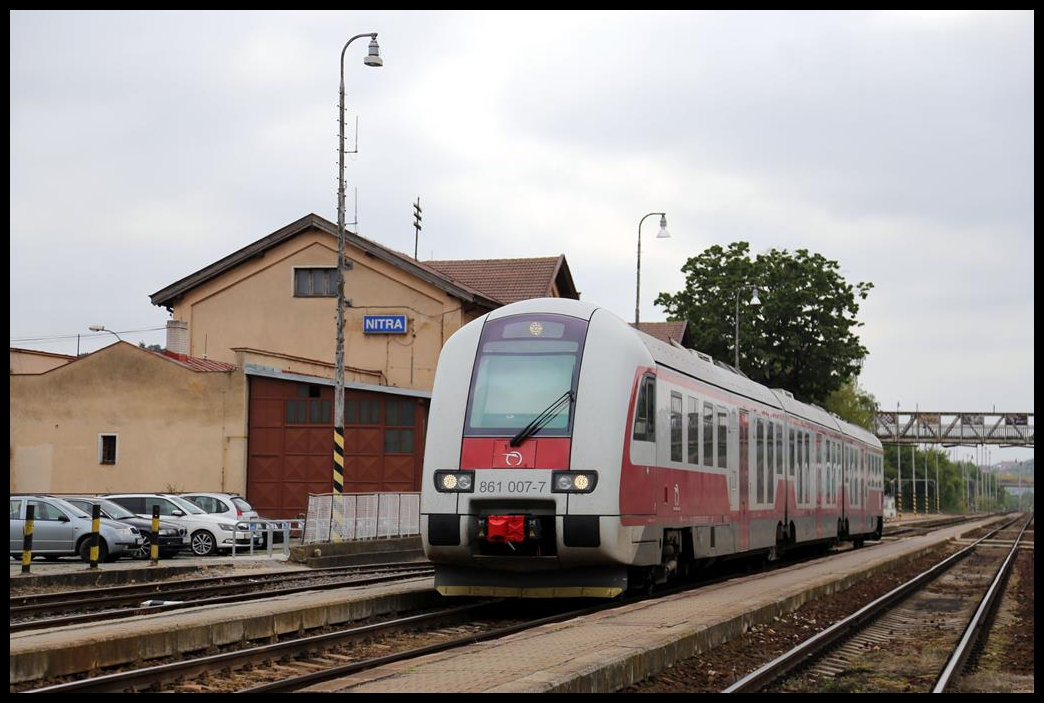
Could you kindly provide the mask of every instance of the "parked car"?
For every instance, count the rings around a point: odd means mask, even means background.
[[[128,510],[119,504],[105,498],[73,496],[64,498],[70,503],[90,515],[94,504],[98,505],[102,517],[136,527],[141,535],[141,544],[133,557],[141,559],[151,558],[152,519],[140,516]],[[171,558],[190,546],[187,527],[170,520],[160,519],[157,544],[159,558]]]
[[[262,549],[267,545],[268,527],[270,523],[273,536],[273,544],[283,541],[282,522],[263,518],[259,514],[243,496],[233,493],[220,493],[205,492],[178,494],[183,498],[187,499],[209,513],[227,517],[231,520],[250,524],[250,529],[262,533]]]
[[[90,553],[93,519],[91,515],[65,500],[50,496],[21,495],[10,497],[10,553],[13,558],[19,559],[22,553],[27,505],[34,505],[34,521],[31,550],[33,555],[41,555],[50,560],[54,560],[62,556],[79,556],[84,561],[90,561]],[[136,527],[102,517],[99,522],[98,560],[112,562],[126,555],[132,555],[140,546],[143,538]]]
[[[253,541],[254,547],[260,547],[260,537],[251,535],[249,531],[237,531],[235,521],[216,515],[209,514],[188,500],[172,494],[134,493],[130,494],[112,494],[104,496],[135,514],[151,518],[153,506],[158,506],[160,517],[167,517],[184,525],[188,531],[191,551],[198,556],[206,556],[233,549],[233,542],[237,549],[248,549]]]

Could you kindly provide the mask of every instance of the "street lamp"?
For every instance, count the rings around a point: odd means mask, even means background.
[[[344,285],[345,263],[345,101],[344,56],[349,45],[357,39],[368,36],[371,38],[364,64],[368,66],[378,67],[383,65],[377,41],[377,33],[357,34],[347,41],[342,50],[340,60],[339,121],[338,237],[336,338],[335,371],[334,464],[333,489],[336,494],[343,493],[343,484],[344,460],[343,456],[344,400],[344,312],[345,304]]]
[[[741,295],[746,289],[751,289],[753,293],[751,305],[759,307],[761,303],[758,297],[759,287],[753,284],[745,284],[738,289],[735,294],[735,322],[734,357],[735,361],[734,366],[738,371],[740,369],[739,358],[740,358],[739,349],[739,304]],[[763,291],[768,289],[761,288]]]
[[[116,332],[109,329],[102,325],[91,325],[88,330],[99,332],[107,332],[112,334],[117,337],[118,341],[123,341],[122,339]]]
[[[667,228],[665,213],[661,212],[654,212],[647,214],[640,219],[638,229],[637,264],[636,288],[635,328],[638,328],[639,320],[640,286],[641,232],[641,227],[644,220],[651,216],[656,215],[660,215],[660,230],[657,235],[657,238],[671,238]]]

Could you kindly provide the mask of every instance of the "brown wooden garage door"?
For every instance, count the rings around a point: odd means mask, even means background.
[[[306,511],[309,494],[332,493],[333,477],[333,387],[261,377],[250,377],[250,393],[247,484],[247,499],[262,516],[294,518]],[[428,400],[409,396],[347,389],[345,400],[344,493],[358,493],[419,491],[424,437]]]

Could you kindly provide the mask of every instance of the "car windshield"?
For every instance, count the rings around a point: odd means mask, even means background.
[[[82,509],[63,499],[53,498],[51,499],[55,504],[59,505],[68,512],[72,514],[76,517],[90,519],[92,517]]]
[[[244,499],[237,496],[230,498],[234,504],[240,511],[245,512],[251,512],[255,509]]]
[[[105,514],[112,519],[120,520],[135,517],[135,514],[115,502],[108,500],[99,500],[97,502],[101,507]]]
[[[192,502],[178,496],[167,496],[167,498],[181,508],[188,514],[201,514],[206,515],[207,513]]]

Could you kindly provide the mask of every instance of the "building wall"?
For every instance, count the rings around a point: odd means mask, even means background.
[[[74,361],[77,357],[66,355],[12,348],[10,352],[10,374],[35,374],[42,373]]]
[[[333,366],[336,343],[336,297],[297,298],[293,296],[294,267],[336,266],[336,240],[324,232],[316,231],[295,236],[229,272],[192,289],[173,308],[173,318],[188,322],[190,356],[236,363],[234,348],[277,352],[282,355],[314,360]],[[462,314],[460,300],[396,267],[350,247],[346,253],[354,267],[345,273],[345,296],[352,306],[346,311],[344,333],[345,362],[358,381],[422,390],[431,390],[438,354],[447,337],[472,317]],[[363,334],[363,315],[406,314],[409,329],[407,335]]]
[[[10,492],[100,493],[134,491],[242,490],[246,484],[246,387],[242,371],[198,373],[128,343],[120,342],[44,374],[10,376]],[[117,434],[117,463],[103,465],[99,460],[99,434]]]

